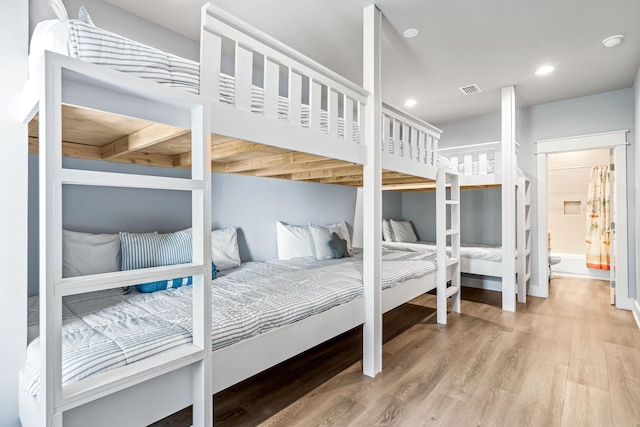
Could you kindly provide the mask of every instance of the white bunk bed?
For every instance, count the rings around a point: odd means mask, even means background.
[[[497,277],[502,277],[502,263],[504,259],[514,263],[516,267],[518,290],[518,301],[526,303],[526,291],[531,279],[531,196],[530,181],[521,169],[517,167],[514,173],[517,193],[515,210],[513,214],[516,218],[516,252],[511,256],[502,252],[498,258],[494,252],[487,256],[461,257],[461,269],[463,273]],[[504,183],[501,156],[501,141],[461,146],[440,148],[438,152],[440,164],[444,167],[458,171],[460,175],[460,184],[462,188],[483,188],[502,187]],[[516,141],[515,146],[516,157],[520,146]],[[501,246],[495,246],[494,251],[501,252]],[[485,248],[479,247],[477,252],[482,253]]]
[[[381,166],[397,173],[429,179],[437,178],[444,190],[446,173],[435,168],[437,142],[417,131],[416,154],[394,159],[395,153],[382,152],[373,144],[376,126],[383,116],[371,105],[380,92],[371,94],[216,7],[209,4],[203,8],[199,95],[162,87],[138,77],[46,51],[22,98],[22,116],[30,125],[30,145],[40,152],[40,395],[26,395],[21,375],[20,414],[23,425],[87,425],[145,425],[193,404],[193,425],[212,425],[212,394],[339,334],[364,323],[366,336],[380,334],[380,309],[385,311],[435,287],[433,274],[403,282],[383,292],[380,287],[380,256],[365,257],[363,270],[365,296],[212,352],[211,345],[210,231],[210,170],[220,166],[210,161],[216,150],[210,146],[216,137],[234,138],[358,165],[375,160],[369,171],[382,177]],[[64,185],[82,185],[177,190],[192,193],[193,263],[65,278],[61,277],[62,218],[61,191]],[[62,297],[184,276],[193,276],[192,342],[123,367],[63,386],[61,370]],[[134,152],[145,145],[136,138],[144,131],[124,136],[107,147],[89,144],[69,144],[64,135],[63,123],[76,109],[148,120],[153,131],[162,135],[149,146],[173,138],[184,151],[150,150],[140,155]],[[191,168],[191,178],[185,179],[67,169],[62,166],[62,156],[144,163]],[[452,273],[458,260],[438,252],[438,321],[446,323],[446,297],[454,296],[453,311],[459,311],[459,284]],[[221,100],[221,47],[223,37],[235,42],[234,106]],[[254,53],[264,56],[263,114],[252,113],[252,70]],[[377,368],[366,368],[372,364],[380,365],[381,348],[365,344],[364,372],[374,376]],[[288,70],[288,116],[279,115],[281,68]],[[369,6],[364,16],[377,17],[378,24],[365,30],[370,37],[380,37],[379,12]],[[365,190],[379,201],[380,181],[369,189],[365,165]],[[303,80],[310,82],[308,108],[301,105]],[[380,235],[379,228],[365,229],[368,235]],[[446,200],[442,191],[443,204],[456,204],[457,200]],[[453,286],[446,287],[447,271]]]

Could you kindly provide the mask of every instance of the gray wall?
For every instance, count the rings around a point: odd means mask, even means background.
[[[356,196],[356,189],[350,187],[213,173],[212,178],[212,228],[239,227],[239,243],[241,260],[263,261],[277,257],[275,221],[279,220],[294,224],[327,224],[346,221],[351,228],[353,224]],[[191,223],[191,200],[188,192],[89,187],[83,186],[64,186],[63,191],[63,227],[70,230],[97,233],[114,233],[120,231],[143,232],[150,231],[169,232],[189,227]],[[38,156],[29,155],[29,295],[38,293]],[[184,170],[64,158],[64,166],[71,168],[178,177],[189,177],[189,172]]]
[[[382,196],[382,218],[386,219],[390,219],[399,220],[403,219],[403,193],[394,191],[383,191]]]

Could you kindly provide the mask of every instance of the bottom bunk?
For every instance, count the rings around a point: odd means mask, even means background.
[[[308,259],[260,263],[250,262],[229,270],[212,281],[212,392],[217,392],[329,339],[364,323],[364,303],[362,281],[362,255],[358,254],[350,258],[319,261]],[[107,379],[113,370],[191,343],[191,285],[149,293],[126,293],[121,289],[96,292],[64,298],[62,381],[66,394],[75,389],[100,384]],[[192,377],[197,364],[186,364],[181,368],[73,408],[64,408],[63,425],[86,425],[86,419],[92,419],[92,425],[138,425],[147,424],[190,405],[192,401]],[[383,307],[386,311],[436,287],[435,273],[436,263],[433,254],[383,251],[382,295]],[[25,426],[38,425],[38,396],[40,384],[39,339],[37,335],[37,309],[33,309],[30,322],[31,337],[25,369],[21,373],[21,418]],[[30,307],[38,307],[37,297],[31,297]]]

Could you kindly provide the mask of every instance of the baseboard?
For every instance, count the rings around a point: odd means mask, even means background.
[[[640,330],[640,304],[637,299],[635,300],[633,300],[633,304],[632,311],[637,325]]]

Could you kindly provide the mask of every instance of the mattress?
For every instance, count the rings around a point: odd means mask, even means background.
[[[119,289],[82,294],[63,298],[63,344],[62,381],[64,385],[141,360],[170,349],[192,342],[192,286],[182,287],[148,294],[138,293],[125,294]],[[245,263],[212,281],[212,350],[218,349],[282,326],[290,324],[362,297],[362,258],[355,257],[332,263],[314,260],[313,267],[296,260],[286,263]],[[383,264],[386,271],[383,275],[387,287],[405,280],[435,271],[435,262],[423,254],[398,253]],[[38,297],[30,297],[29,302],[29,335],[32,340],[27,349],[27,358],[23,373],[26,394],[38,395],[40,387],[40,340],[38,336]]]
[[[460,256],[464,258],[480,260],[492,262],[502,262],[502,246],[465,243],[461,243]],[[432,242],[419,241],[414,243],[402,242],[382,242],[382,248],[403,251],[412,251],[423,252],[431,254],[435,254],[437,250],[436,244]],[[452,254],[449,248],[447,250],[448,255]]]
[[[29,61],[29,73],[34,76],[42,53],[47,50],[110,68],[160,83],[167,86],[181,89],[195,94],[199,94],[199,63],[173,55],[77,20],[60,21],[56,20],[49,20],[38,23],[31,38]],[[235,105],[235,77],[221,73],[220,78],[220,103]],[[252,84],[251,97],[251,112],[264,115],[264,89]],[[278,100],[278,119],[289,120],[289,100],[281,95]],[[301,104],[301,127],[310,127],[310,105]],[[329,118],[327,111],[321,110],[320,117],[320,131],[328,133]],[[340,116],[337,121],[337,136],[344,139],[345,131],[345,121]],[[359,142],[359,126],[355,120],[352,124],[353,141]]]

